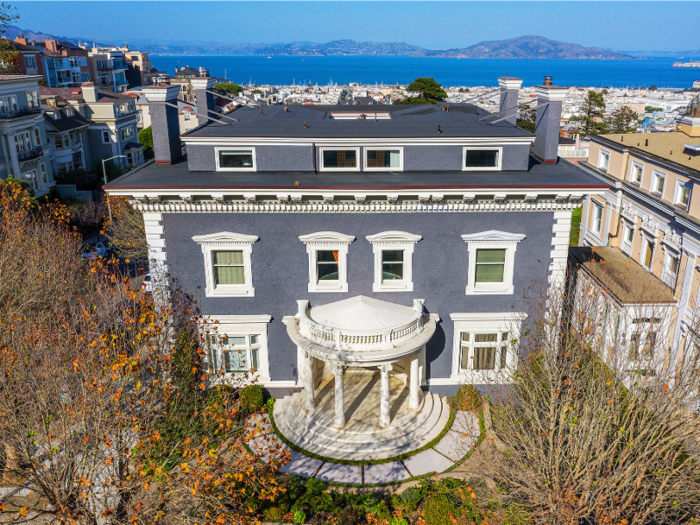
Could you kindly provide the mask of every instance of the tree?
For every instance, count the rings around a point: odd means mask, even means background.
[[[214,85],[214,90],[223,93],[221,94],[226,94],[236,96],[243,91],[243,87],[239,85],[231,83],[219,83]]]
[[[534,134],[536,130],[536,109],[532,108],[527,110],[522,113],[520,117],[516,118],[516,125],[527,131],[528,131]]]
[[[148,250],[145,232],[145,227],[142,214],[133,208],[125,197],[113,196],[107,196],[112,211],[112,221],[106,224],[104,230],[111,239],[110,243],[121,257],[140,263],[148,263]]]
[[[649,91],[657,91],[657,85],[652,85],[648,87]]]
[[[153,139],[152,126],[147,127],[142,129],[138,132],[138,137],[139,143],[143,144],[146,149],[153,151],[154,147],[153,143]]]
[[[585,98],[581,107],[581,114],[570,119],[572,121],[577,121],[582,123],[582,135],[586,137],[592,134],[597,134],[604,133],[606,129],[604,118],[605,106],[604,96],[600,93],[590,90]]]
[[[401,102],[405,104],[433,104],[444,101],[448,96],[440,84],[436,82],[433,78],[423,77],[415,79],[406,89],[410,92],[419,92],[419,97],[408,97]]]
[[[496,496],[503,504],[522,508],[530,515],[534,524],[562,525],[571,523],[644,525],[651,524],[691,523],[700,509],[700,471],[695,444],[700,428],[700,421],[694,412],[698,404],[699,358],[697,350],[688,351],[684,365],[675,374],[666,359],[665,346],[655,334],[671,324],[671,315],[647,305],[633,308],[628,326],[606,306],[614,303],[607,293],[579,274],[578,283],[565,293],[561,290],[539,293],[533,288],[522,307],[529,314],[519,344],[518,370],[504,378],[513,388],[489,389],[495,450],[483,456],[484,474],[500,487]],[[659,328],[647,328],[635,320],[652,318]],[[642,293],[639,283],[627,282],[630,293]],[[603,275],[608,271],[601,261],[595,275]]]
[[[20,52],[14,49],[12,42],[9,39],[3,38],[0,41],[0,73],[5,74],[17,74],[17,62]],[[16,12],[16,8],[14,8],[9,4],[2,2],[0,5],[0,36],[4,37],[6,34],[7,26],[19,20],[19,16]]]
[[[623,134],[637,132],[638,117],[635,111],[628,106],[621,106],[613,112],[607,122],[607,131],[610,133],[616,133]]]
[[[101,260],[89,261],[80,259],[80,239],[67,227],[65,209],[56,204],[41,208],[17,182],[0,182],[0,266],[4,275],[0,283],[0,457],[4,458],[3,487],[29,489],[31,497],[15,490],[4,494],[0,506],[0,521],[16,523],[52,523],[84,525],[109,522],[114,525],[239,523],[249,521],[249,499],[271,499],[280,491],[273,466],[258,462],[243,446],[242,422],[235,389],[216,385],[216,372],[208,372],[203,366],[205,336],[200,329],[193,302],[173,288],[166,305],[144,292],[133,292],[110,265]]]

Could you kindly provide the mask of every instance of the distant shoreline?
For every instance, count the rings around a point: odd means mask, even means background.
[[[615,61],[648,60],[647,57],[612,58],[594,57],[567,57],[545,58],[517,58],[471,57],[446,57],[430,56],[379,54],[297,54],[204,54],[197,53],[189,54],[176,54],[154,53],[152,52],[148,54],[153,57],[271,57],[323,58],[352,57],[393,57],[410,58],[433,59],[468,60],[556,60],[590,60]]]

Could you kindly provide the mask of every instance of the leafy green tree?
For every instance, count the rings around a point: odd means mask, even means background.
[[[649,91],[656,91],[658,89],[657,86],[658,85],[652,85],[648,87]]]
[[[597,93],[591,90],[588,93],[581,107],[581,115],[572,117],[570,121],[577,121],[582,123],[581,130],[583,136],[588,136],[592,134],[606,133],[606,124],[604,120],[605,104],[603,93]]]
[[[433,104],[444,101],[448,96],[440,84],[435,81],[434,78],[425,77],[421,77],[416,79],[407,87],[407,91],[414,92],[419,92],[418,102],[413,102],[414,99],[410,97],[406,99],[412,101],[403,103],[426,103]]]
[[[17,74],[17,62],[20,52],[14,49],[11,41],[3,37],[0,41],[0,74]],[[2,1],[0,4],[0,36],[5,37],[7,26],[19,20],[19,16],[16,12],[16,8]]]
[[[532,108],[522,113],[520,117],[516,119],[516,125],[523,129],[532,133],[535,133],[536,125],[536,109]]]
[[[239,85],[231,83],[229,84],[219,83],[214,86],[214,90],[221,92],[224,94],[228,94],[236,96],[243,91],[243,87]]]
[[[607,125],[609,133],[616,133],[623,134],[637,132],[638,117],[635,111],[627,106],[622,106],[614,111],[608,121]]]
[[[149,127],[141,129],[138,134],[139,142],[145,146],[145,148],[152,150],[154,149],[153,143],[153,139],[152,128],[150,125]]]

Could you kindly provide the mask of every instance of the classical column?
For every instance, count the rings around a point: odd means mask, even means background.
[[[331,363],[331,369],[334,375],[335,393],[335,418],[334,422],[336,427],[342,428],[345,424],[344,401],[344,393],[343,376],[345,367],[339,363]]]
[[[17,149],[15,141],[15,134],[8,134],[7,136],[8,146],[12,168],[14,173],[14,177],[21,178],[21,170],[18,159]]]
[[[313,359],[311,355],[306,352],[303,353],[304,379],[305,406],[308,411],[312,411],[315,409],[314,390],[313,363]]]
[[[420,351],[417,351],[411,355],[410,366],[409,389],[409,409],[417,409],[419,406],[419,389],[420,385],[419,368],[419,359]]]
[[[392,369],[392,364],[384,364],[379,366],[380,374],[381,372],[380,393],[380,427],[387,427],[390,423],[390,396],[389,373]]]

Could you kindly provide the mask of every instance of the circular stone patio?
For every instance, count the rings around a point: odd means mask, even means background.
[[[457,410],[452,426],[440,441],[434,446],[402,460],[366,465],[346,465],[309,457],[286,446],[274,432],[267,414],[254,414],[248,417],[246,424],[247,443],[250,448],[261,460],[281,464],[280,471],[284,473],[292,473],[306,477],[313,477],[330,482],[360,485],[378,485],[400,482],[413,477],[434,473],[441,473],[455,468],[476,444],[480,435],[479,419],[475,413]]]

